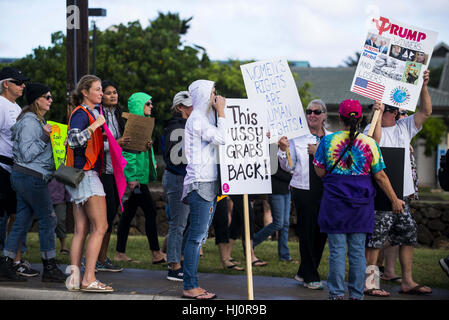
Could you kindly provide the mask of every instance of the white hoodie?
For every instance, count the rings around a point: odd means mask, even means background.
[[[218,118],[216,127],[215,125],[215,112],[213,108],[209,108],[211,93],[215,82],[207,80],[196,80],[189,87],[189,93],[192,99],[193,105],[193,110],[186,123],[185,130],[185,151],[188,164],[186,168],[187,173],[184,180],[184,186],[197,182],[215,182],[218,178],[217,166],[218,160],[218,145],[225,144],[225,118]]]

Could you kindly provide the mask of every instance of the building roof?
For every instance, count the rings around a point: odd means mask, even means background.
[[[338,105],[345,99],[358,99],[362,105],[369,105],[373,103],[373,100],[361,96],[350,91],[351,84],[355,73],[356,67],[319,68],[305,68],[291,67],[292,73],[297,73],[299,80],[296,80],[298,87],[303,85],[306,81],[310,82],[312,86],[309,91],[315,96],[323,100],[328,105]],[[437,108],[441,107],[449,109],[449,92],[444,91],[432,88],[429,88],[429,92],[432,100],[433,107]]]

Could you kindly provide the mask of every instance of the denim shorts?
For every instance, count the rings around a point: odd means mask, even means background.
[[[106,196],[104,189],[97,172],[93,170],[85,171],[85,175],[80,183],[77,188],[73,188],[69,186],[65,186],[67,190],[71,196],[71,202],[75,202],[75,204],[82,204],[86,203],[89,198],[93,196]]]

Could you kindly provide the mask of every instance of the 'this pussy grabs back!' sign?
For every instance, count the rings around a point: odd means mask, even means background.
[[[271,194],[271,175],[269,145],[265,119],[257,106],[252,101],[245,99],[226,99],[226,140],[225,145],[219,145],[221,185],[223,195],[228,194]]]
[[[283,135],[290,139],[309,133],[309,131],[295,81],[290,70],[287,60],[284,58],[278,58],[269,60],[255,62],[243,65],[241,65],[241,69],[248,98],[253,105],[257,106],[258,112],[262,114],[266,118],[271,137],[271,142],[277,142]]]
[[[405,24],[389,18],[380,17],[373,19],[365,42],[351,87],[351,91],[374,100],[380,100],[385,104],[414,111],[417,105],[423,81],[423,73],[427,68],[439,33]]]

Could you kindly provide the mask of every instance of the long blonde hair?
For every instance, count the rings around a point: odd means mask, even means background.
[[[37,115],[37,117],[42,121],[40,122],[44,122],[44,117],[40,114],[39,110],[39,106],[36,98],[31,104],[24,107],[21,112],[17,118],[18,121],[21,117],[22,118],[25,113],[31,112]]]

